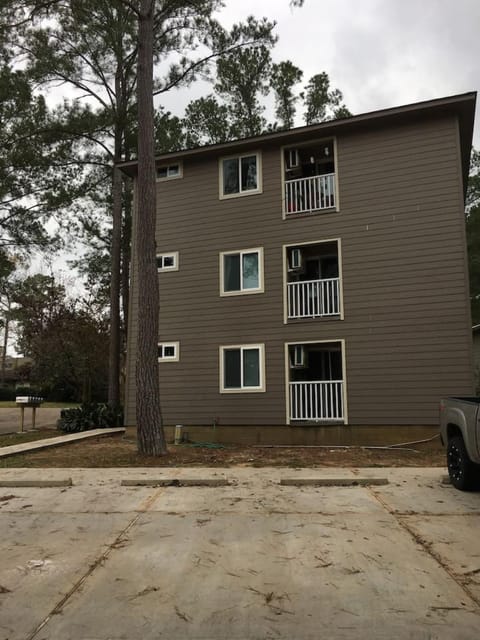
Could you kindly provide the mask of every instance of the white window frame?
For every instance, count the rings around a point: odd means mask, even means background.
[[[220,280],[220,296],[225,297],[263,293],[264,291],[264,264],[263,247],[258,247],[254,248],[221,252],[219,258]],[[243,254],[257,253],[258,257],[258,266],[259,286],[256,288],[250,288],[246,289],[242,288],[237,291],[225,291],[224,257],[227,255],[240,255],[240,264],[241,270],[240,274],[241,284],[241,288],[243,283],[242,262]]]
[[[220,383],[220,394],[241,393],[257,393],[266,391],[265,372],[265,345],[262,343],[258,344],[223,345],[219,347],[219,361]],[[225,388],[224,383],[224,354],[226,350],[233,350],[235,349],[239,349],[241,353],[240,361],[241,369],[240,375],[242,386],[243,384],[243,350],[252,349],[258,349],[259,353],[259,381],[260,383],[258,387]]]
[[[183,178],[183,165],[180,161],[178,162],[164,163],[156,167],[156,180],[157,182],[173,180]],[[158,170],[167,168],[167,175],[162,177],[158,177]],[[178,173],[169,176],[169,170],[173,167],[178,167]]]
[[[171,342],[158,343],[157,347],[162,349],[162,357],[158,356],[157,357],[159,363],[164,362],[170,362],[179,361],[179,341]],[[166,347],[174,347],[174,356],[166,356],[164,355]]]
[[[262,193],[263,188],[262,177],[262,158],[260,150],[250,152],[221,157],[219,160],[219,199],[230,199]],[[241,175],[239,175],[239,192],[231,194],[224,194],[223,189],[223,163],[227,160],[238,159],[239,163],[239,171],[240,173],[241,161],[242,158],[250,157],[252,156],[256,156],[257,175],[257,189],[250,189],[243,191],[241,189]]]
[[[165,266],[159,267],[157,263],[157,272],[175,271],[179,271],[179,255],[178,251],[174,252],[169,252],[161,253],[156,255],[156,261],[160,258],[162,259],[162,264],[164,263],[164,259],[168,257],[169,258],[173,258],[173,262],[174,262],[173,266]]]

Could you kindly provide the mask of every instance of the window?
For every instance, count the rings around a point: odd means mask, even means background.
[[[161,166],[157,168],[156,173],[157,180],[166,180],[178,178],[181,178],[183,174],[182,171],[182,166],[179,162],[174,164]]]
[[[224,296],[233,295],[255,293],[263,292],[263,248],[255,248],[246,250],[230,252],[225,252],[220,254],[220,295]]]
[[[255,392],[261,392],[265,391],[264,372],[264,344],[259,345],[255,345],[225,346],[220,348],[220,392],[225,393],[246,392],[250,391]]]
[[[261,180],[260,153],[252,154],[221,159],[220,164],[220,198],[226,198],[257,193],[261,192]]]
[[[157,272],[170,271],[178,271],[178,252],[172,252],[167,254],[159,254],[156,256]]]
[[[179,342],[172,342],[170,343],[158,343],[158,348],[157,352],[158,362],[171,361],[179,361]]]

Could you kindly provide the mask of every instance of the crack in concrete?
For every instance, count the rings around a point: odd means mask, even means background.
[[[72,597],[84,584],[99,566],[103,566],[105,562],[113,550],[123,547],[122,543],[126,535],[135,525],[143,514],[149,511],[151,507],[160,494],[164,492],[164,488],[160,488],[150,496],[143,501],[138,508],[136,514],[121,531],[116,537],[100,555],[89,567],[85,573],[81,576],[73,586],[54,607],[50,612],[26,638],[25,640],[33,640],[38,634],[48,623],[52,617],[61,613],[63,608]]]
[[[454,572],[443,559],[440,554],[433,550],[432,544],[427,541],[412,528],[407,522],[402,519],[402,514],[395,511],[383,497],[369,487],[365,487],[377,501],[396,521],[411,537],[423,550],[426,554],[430,556],[447,574],[462,590],[469,599],[474,602],[476,606],[480,609],[480,598],[475,595],[468,587],[459,575]],[[414,513],[408,513],[406,517],[414,515]]]

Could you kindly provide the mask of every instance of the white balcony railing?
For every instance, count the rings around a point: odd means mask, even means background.
[[[310,382],[289,382],[290,398],[290,419],[293,420],[321,421],[332,420],[338,421],[343,419],[343,381],[314,381]]]
[[[292,319],[296,318],[321,317],[339,315],[340,311],[339,278],[293,282],[287,283],[287,306],[288,318]]]
[[[285,212],[287,215],[324,209],[335,207],[335,173],[311,177],[285,181]]]

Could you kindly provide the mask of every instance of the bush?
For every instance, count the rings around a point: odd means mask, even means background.
[[[61,411],[61,416],[57,423],[57,429],[65,433],[75,433],[100,428],[106,428],[119,427],[123,426],[123,410],[120,406],[114,409],[105,404],[83,404],[80,408],[65,409]]]
[[[34,386],[28,385],[18,385],[15,389],[15,395],[18,396],[36,396],[37,394],[37,390]]]
[[[16,395],[17,395],[15,389],[12,387],[8,387],[4,386],[6,387],[0,387],[0,401],[15,401]]]

